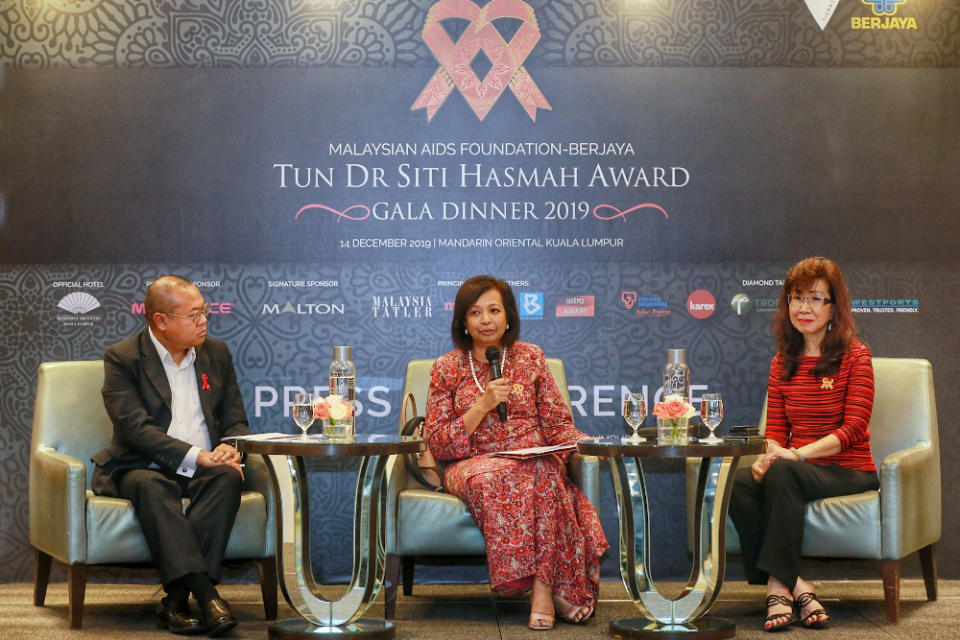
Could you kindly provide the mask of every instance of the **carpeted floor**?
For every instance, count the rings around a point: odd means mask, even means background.
[[[773,637],[762,631],[764,589],[739,582],[726,582],[711,614],[730,618],[737,623],[737,638],[752,639],[813,640],[817,638],[931,640],[960,638],[960,580],[940,580],[938,602],[927,602],[921,580],[904,580],[902,586],[902,618],[898,625],[886,625],[880,581],[824,581],[817,584],[819,595],[833,617],[829,630],[812,631],[793,626]],[[585,625],[558,624],[550,633],[527,630],[528,602],[524,599],[494,598],[486,585],[416,585],[412,597],[398,596],[396,635],[397,639],[435,640],[462,639],[503,640],[539,637],[557,640],[579,638],[607,638],[610,620],[638,615],[619,582],[603,582],[597,615]],[[174,636],[155,627],[154,612],[161,595],[155,587],[124,584],[89,584],[87,591],[83,629],[75,632],[68,629],[66,584],[50,584],[45,608],[32,606],[32,584],[0,584],[0,640],[74,640],[169,639]],[[227,638],[267,638],[258,585],[223,585],[221,589],[241,623]],[[383,616],[382,598],[367,611],[366,617]],[[292,617],[292,611],[282,602],[279,617]],[[331,587],[325,595],[335,597],[343,587]],[[662,590],[679,589],[679,585],[665,585]]]

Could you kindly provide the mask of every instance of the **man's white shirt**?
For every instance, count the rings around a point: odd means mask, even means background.
[[[196,357],[196,351],[192,346],[179,365],[174,362],[170,353],[153,335],[152,330],[148,329],[150,337],[160,357],[171,391],[171,422],[166,434],[192,445],[190,449],[178,467],[177,474],[193,478],[197,467],[197,457],[202,450],[210,451],[211,441],[201,406],[194,365]],[[154,462],[150,467],[159,468]]]

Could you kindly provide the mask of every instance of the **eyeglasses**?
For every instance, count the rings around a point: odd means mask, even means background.
[[[833,302],[833,299],[821,296],[808,296],[787,294],[787,300],[789,304],[799,307],[805,303],[812,309],[820,309],[825,305]]]
[[[189,315],[185,315],[163,312],[167,316],[191,319],[195,324],[199,325],[202,318],[207,318],[210,313],[209,309],[210,305],[205,303],[202,308],[198,309]]]

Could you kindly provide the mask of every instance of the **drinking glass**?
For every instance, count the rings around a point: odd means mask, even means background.
[[[708,428],[710,432],[710,436],[702,441],[706,443],[713,444],[722,442],[722,439],[717,437],[714,432],[716,428],[722,421],[724,414],[722,395],[719,393],[708,393],[703,395],[700,407],[700,414],[703,422]]]
[[[294,420],[302,432],[301,439],[308,439],[307,431],[314,421],[314,408],[313,404],[314,398],[314,394],[307,392],[297,392],[294,397],[293,410]]]
[[[624,398],[623,409],[623,416],[628,425],[632,428],[633,434],[628,440],[633,443],[638,443],[642,441],[638,433],[638,429],[643,423],[646,417],[646,410],[644,398],[641,394],[631,394]]]

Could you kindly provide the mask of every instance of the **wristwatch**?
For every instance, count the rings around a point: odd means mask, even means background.
[[[790,451],[797,457],[799,462],[805,462],[806,459],[800,452],[796,447],[790,447],[789,450]]]

